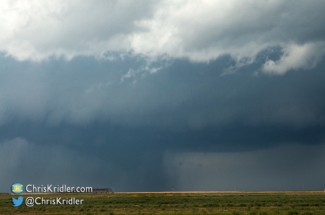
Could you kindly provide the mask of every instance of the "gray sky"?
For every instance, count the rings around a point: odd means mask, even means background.
[[[241,1],[147,1],[66,1],[57,0],[45,3],[41,1],[23,2],[1,1],[0,6],[0,152],[1,191],[8,191],[13,182],[40,184],[67,184],[73,186],[111,187],[116,191],[148,191],[179,190],[281,190],[324,189],[325,115],[325,59],[325,28],[323,24],[325,1],[288,1],[278,0],[262,2],[255,0]]]

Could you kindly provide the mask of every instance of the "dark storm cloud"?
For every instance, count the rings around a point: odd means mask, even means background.
[[[157,73],[151,74],[143,69],[145,62],[130,60],[120,60],[112,62],[94,60],[82,58],[67,62],[35,64],[23,63],[10,65],[9,59],[3,58],[6,62],[2,67],[1,102],[1,123],[5,123],[12,117],[22,121],[27,120],[38,121],[50,125],[58,125],[63,122],[78,125],[82,125],[102,120],[122,126],[151,126],[155,128],[167,128],[171,130],[177,130],[188,129],[199,130],[207,127],[235,125],[241,126],[241,124],[251,127],[258,126],[289,126],[297,129],[309,126],[324,126],[324,102],[321,98],[324,87],[322,83],[324,76],[322,70],[324,63],[315,69],[308,72],[301,71],[281,77],[275,77],[253,74],[262,62],[245,67],[235,75],[221,75],[225,67],[232,63],[229,58],[225,57],[210,64],[192,64],[185,61],[175,61],[170,65],[165,66]],[[134,77],[127,78],[121,81],[130,68],[138,72]]]
[[[52,61],[41,63],[17,62],[9,58],[2,57],[1,76],[1,135],[2,159],[9,159],[10,153],[17,154],[18,158],[15,162],[3,163],[1,169],[8,173],[6,179],[8,183],[16,178],[37,183],[64,183],[89,184],[93,186],[111,186],[118,190],[167,190],[178,184],[179,189],[191,189],[190,185],[196,181],[182,182],[182,177],[186,176],[188,169],[176,168],[182,158],[189,162],[198,162],[190,159],[192,153],[216,153],[243,153],[243,157],[238,156],[223,157],[224,161],[244,162],[246,153],[253,153],[256,161],[260,160],[259,150],[271,150],[266,157],[275,157],[272,148],[290,144],[303,144],[307,148],[324,143],[324,113],[325,103],[323,99],[324,61],[311,71],[298,71],[281,76],[256,75],[256,71],[265,60],[265,55],[261,53],[258,62],[242,68],[234,74],[224,75],[225,70],[236,63],[226,56],[209,64],[194,64],[184,60],[167,61],[150,65],[143,59],[129,56],[113,61],[99,61],[88,58],[77,58],[69,62],[63,61]],[[275,173],[280,174],[282,170],[276,171],[277,162],[265,162]],[[192,187],[192,189],[217,189],[212,185]],[[202,173],[212,170],[213,165],[206,167]],[[179,177],[169,175],[174,171],[179,171]],[[201,177],[201,181],[210,180],[208,175]],[[298,155],[293,157],[291,163],[299,160]],[[161,68],[155,73],[149,73],[155,68]],[[126,76],[130,70],[135,71],[131,76]],[[309,165],[313,166],[317,163],[311,161]],[[247,185],[246,189],[253,189],[251,185]],[[280,55],[274,54],[274,60]],[[26,168],[27,162],[32,168]],[[263,189],[262,183],[257,189]],[[38,180],[33,176],[38,173]],[[230,186],[225,184],[224,189]],[[277,189],[281,186],[271,188]]]

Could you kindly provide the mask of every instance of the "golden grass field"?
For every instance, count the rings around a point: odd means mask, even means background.
[[[80,215],[101,215],[134,214],[185,215],[194,214],[227,214],[238,215],[243,214],[256,215],[260,214],[267,215],[277,214],[298,215],[325,214],[325,191],[306,191],[302,192],[129,192],[109,194],[59,194],[46,194],[40,195],[36,194],[32,195],[24,195],[24,198],[31,196],[36,197],[40,196],[46,199],[54,199],[58,197],[65,198],[69,198],[74,197],[78,199],[84,199],[83,205],[44,205],[29,207],[23,205],[16,207],[12,207],[11,197],[18,197],[14,195],[0,195],[0,214],[8,215],[13,214],[39,215],[44,214],[48,215],[52,214],[59,215]]]

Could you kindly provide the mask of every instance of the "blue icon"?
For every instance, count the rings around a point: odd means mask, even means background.
[[[20,206],[23,202],[23,197],[21,196],[20,195],[17,199],[12,197],[12,202],[14,207],[16,207]]]
[[[12,186],[12,192],[15,194],[19,194],[23,192],[23,185],[20,183],[14,183]]]

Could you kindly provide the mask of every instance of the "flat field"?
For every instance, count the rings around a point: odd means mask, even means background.
[[[62,194],[40,195],[24,195],[24,198],[31,196],[36,197],[42,197],[45,199],[55,199],[60,196],[62,199],[74,197],[77,199],[84,199],[83,205],[39,205],[32,207],[28,207],[24,204],[18,207],[12,207],[11,197],[17,197],[10,195],[0,195],[0,214],[8,215],[13,214],[19,214],[38,215],[42,214],[69,215],[93,215],[142,214],[177,215],[210,214],[227,214],[238,215],[243,214],[256,215],[261,214],[266,215],[279,214],[294,215],[321,214],[325,215],[325,191],[315,192],[309,192],[304,192],[186,192],[182,193],[178,192],[146,193],[125,193],[103,194]]]

